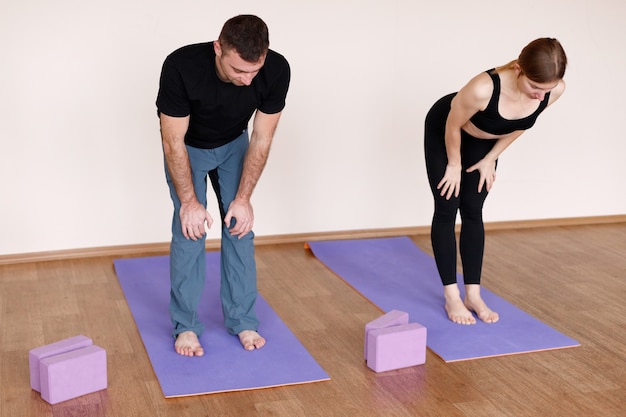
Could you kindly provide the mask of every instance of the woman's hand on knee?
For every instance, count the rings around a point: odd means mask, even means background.
[[[461,175],[461,165],[447,165],[444,175],[442,179],[437,186],[437,189],[441,191],[440,195],[445,197],[448,201],[454,194],[454,197],[458,197],[460,191]]]
[[[478,171],[480,176],[478,187],[479,194],[482,190],[483,186],[485,186],[488,193],[490,191],[496,178],[496,165],[494,161],[483,159],[477,163],[467,169],[466,172],[469,173],[476,171]]]

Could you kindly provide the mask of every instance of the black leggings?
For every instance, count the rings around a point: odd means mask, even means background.
[[[462,170],[459,197],[452,196],[448,201],[436,187],[444,175],[447,164],[447,156],[445,142],[445,126],[452,99],[456,93],[444,97],[436,102],[427,114],[425,124],[425,154],[427,173],[434,200],[434,213],[431,230],[431,241],[437,266],[443,285],[456,284],[456,266],[457,262],[456,251],[455,220],[459,210],[461,218],[461,228],[459,249],[463,268],[464,284],[480,284],[485,239],[482,212],[483,205],[488,193],[484,184],[482,191],[477,193],[480,176],[479,172],[466,173],[465,170],[483,158],[492,148],[496,141],[475,138],[461,130],[461,154]]]

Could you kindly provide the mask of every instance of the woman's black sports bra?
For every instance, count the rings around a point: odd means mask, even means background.
[[[535,112],[525,118],[512,120],[506,119],[501,116],[498,111],[498,106],[501,88],[500,78],[495,69],[486,71],[493,81],[494,87],[492,95],[487,107],[482,111],[478,112],[469,119],[476,127],[485,132],[495,135],[505,135],[520,130],[526,130],[530,128],[534,125],[539,114],[547,107],[549,100],[550,92],[546,93],[544,98]]]

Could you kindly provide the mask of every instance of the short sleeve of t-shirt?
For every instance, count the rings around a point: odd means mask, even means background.
[[[285,106],[290,80],[290,68],[286,59],[276,52],[269,49],[263,66],[249,86],[240,86],[221,81],[216,74],[216,59],[212,42],[185,46],[175,51],[167,57],[163,64],[156,103],[158,112],[173,117],[183,117],[190,116],[189,126],[185,136],[185,143],[191,146],[202,148],[214,148],[234,140],[248,127],[248,123],[255,110],[268,114],[279,113]]]
[[[168,57],[163,64],[160,81],[160,87],[157,102],[158,111],[173,117],[184,117],[190,115],[190,102],[183,82],[182,75],[169,57]]]
[[[290,68],[288,62],[282,55],[270,50],[266,59],[265,67],[267,74],[271,74],[271,78],[268,77],[270,85],[267,86],[263,93],[265,95],[258,109],[262,112],[268,114],[272,114],[277,113],[283,110],[286,104],[286,98],[290,81]]]

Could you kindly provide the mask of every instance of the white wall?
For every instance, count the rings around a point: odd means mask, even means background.
[[[154,104],[161,63],[167,54],[181,45],[215,39],[225,19],[240,13],[257,13],[269,24],[271,47],[287,56],[292,66],[292,85],[267,168],[254,195],[257,235],[267,235],[429,225],[432,207],[423,161],[422,141],[424,116],[431,104],[443,94],[456,91],[476,73],[514,59],[525,44],[536,37],[553,36],[561,40],[569,56],[566,94],[501,157],[497,182],[486,204],[485,221],[494,221],[626,214],[623,160],[626,153],[626,137],[621,123],[625,114],[626,25],[626,3],[622,0],[434,1],[396,0],[240,1],[234,2],[143,0],[78,1],[1,0],[0,11],[0,255],[43,251],[169,241],[171,205],[164,180],[158,123]],[[208,238],[220,237],[215,225]],[[209,209],[217,217],[215,203]]]

